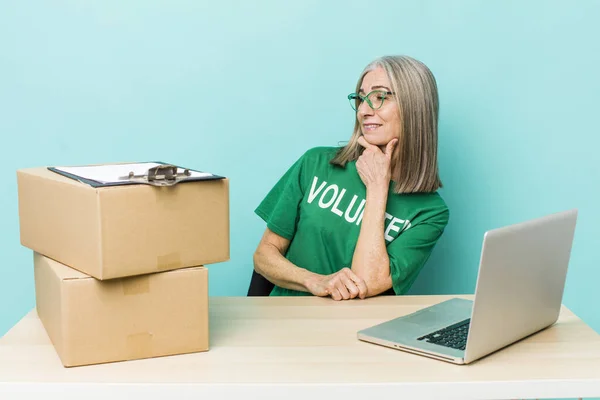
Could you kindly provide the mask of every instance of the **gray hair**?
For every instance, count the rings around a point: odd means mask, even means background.
[[[385,56],[374,60],[364,69],[356,85],[356,93],[360,90],[364,78],[367,73],[378,68],[383,68],[387,75],[394,93],[401,123],[401,130],[396,134],[399,140],[395,150],[396,159],[392,160],[394,168],[391,172],[392,179],[395,183],[394,193],[434,192],[443,186],[439,177],[437,156],[439,99],[435,77],[426,65],[416,59],[406,56]],[[341,148],[330,163],[344,167],[347,162],[357,160],[363,149],[358,143],[361,132],[360,123],[356,120],[353,132],[348,144]]]

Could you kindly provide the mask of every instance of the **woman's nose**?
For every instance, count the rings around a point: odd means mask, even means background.
[[[357,113],[359,117],[363,117],[368,115],[372,115],[373,114],[373,110],[372,109],[366,101],[362,101],[359,105],[358,108]]]

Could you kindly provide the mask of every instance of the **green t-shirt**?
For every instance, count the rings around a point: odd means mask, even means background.
[[[331,147],[317,147],[309,150],[295,162],[270,191],[254,212],[267,223],[268,229],[291,241],[285,257],[297,266],[322,275],[332,274],[345,267],[350,268],[360,229],[366,198],[366,189],[357,172],[355,162],[348,162],[344,168],[329,163],[339,148]],[[433,248],[448,223],[449,210],[439,193],[393,194],[391,181],[387,203],[384,236],[390,261],[390,268],[394,291],[397,295],[406,293],[429,257]],[[270,295],[312,295],[307,292],[291,290],[275,286]]]

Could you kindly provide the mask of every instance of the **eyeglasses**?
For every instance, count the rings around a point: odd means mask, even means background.
[[[352,93],[348,95],[348,99],[353,110],[357,111],[363,101],[366,101],[369,106],[374,110],[378,110],[383,106],[385,99],[390,96],[395,94],[392,92],[380,90],[375,90],[364,96],[357,93]]]

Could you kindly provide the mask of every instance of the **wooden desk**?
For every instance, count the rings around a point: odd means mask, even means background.
[[[565,307],[557,324],[516,344],[467,366],[459,366],[358,341],[355,334],[358,330],[449,298],[449,296],[406,296],[335,302],[329,299],[311,297],[295,298],[278,298],[214,297],[210,299],[211,348],[209,352],[72,368],[62,366],[35,312],[31,312],[0,340],[0,399],[10,399],[24,393],[43,394],[44,398],[116,400],[122,398],[163,399],[204,398],[267,399],[383,399],[450,398],[454,399],[485,398],[490,399],[562,397],[600,397],[600,336]]]

